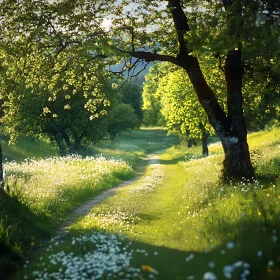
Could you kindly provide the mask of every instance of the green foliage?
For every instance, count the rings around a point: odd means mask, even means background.
[[[206,134],[213,135],[214,131],[208,121],[208,118],[200,104],[188,77],[184,71],[169,64],[164,63],[158,66],[151,67],[150,72],[146,77],[147,81],[144,85],[144,90],[143,94],[144,102],[144,122],[150,116],[151,123],[157,119],[156,114],[162,114],[165,118],[167,127],[169,131],[176,131],[189,137],[201,139],[204,131],[199,124],[203,124]],[[279,96],[278,75],[271,70],[269,65],[265,60],[259,59],[250,63],[246,69],[243,88],[244,103],[244,115],[248,129],[253,130],[263,129],[266,125],[270,125],[276,122],[278,118]],[[226,86],[222,81],[223,72],[219,65],[218,61],[212,56],[204,56],[200,55],[201,67],[209,84],[214,90],[221,106],[226,103],[225,98]]]
[[[103,101],[97,103],[93,100],[88,99],[83,92],[65,90],[54,97],[47,92],[42,92],[37,96],[32,93],[26,93],[20,104],[16,117],[13,121],[14,128],[19,134],[36,135],[46,135],[58,145],[61,154],[65,154],[66,147],[71,152],[75,152],[79,149],[81,145],[98,142],[106,136],[106,117],[107,111],[113,96],[110,96],[110,92],[104,93],[101,99],[106,97],[107,103],[101,104]],[[95,113],[90,112],[94,106]]]
[[[206,134],[213,135],[214,131],[211,125],[210,125],[206,114],[199,102],[190,82],[185,72],[179,69],[178,69],[166,74],[161,80],[157,91],[157,95],[161,96],[162,111],[161,111],[166,120],[166,126],[169,131],[176,130],[182,134],[194,139],[202,139]]]
[[[131,82],[123,82],[125,83],[119,87],[121,87],[120,92],[121,90],[121,97],[122,95],[121,101],[126,104],[130,104],[134,110],[139,122],[141,122],[143,118],[142,105],[143,102],[142,97],[142,88],[134,82],[130,81]]]
[[[279,82],[279,70],[273,69],[274,62],[273,59],[269,60],[262,56],[261,56],[254,59],[254,61],[248,60],[248,65],[245,72],[243,92],[244,100],[244,113],[248,129],[255,130],[264,129],[266,125],[271,126],[279,119],[278,110],[280,102],[279,93],[280,93]],[[249,56],[251,54],[244,54]]]
[[[5,192],[0,192],[0,261],[1,270],[0,274],[3,279],[7,279],[7,274],[15,271],[23,259],[33,257],[36,251],[41,249],[43,242],[51,236],[58,225],[69,216],[74,209],[98,193],[117,184],[122,180],[130,178],[134,173],[131,167],[138,166],[140,159],[146,153],[171,146],[175,142],[175,137],[166,137],[166,132],[162,130],[139,130],[132,132],[123,132],[114,143],[107,141],[88,151],[96,156],[82,159],[81,157],[49,157],[51,153],[55,154],[56,150],[51,147],[45,140],[20,139],[14,146],[4,146],[9,160],[15,160],[19,163],[8,162],[3,165],[6,172],[5,183]]]
[[[160,72],[163,67],[163,65],[156,65],[151,67],[150,66],[149,73],[145,76],[145,80],[143,90],[143,121],[144,125],[151,126],[160,126],[165,125],[165,122],[163,117],[160,111],[161,109],[160,97],[156,94],[158,86],[159,81],[158,77]]]
[[[163,63],[157,67],[151,67],[147,80],[144,87],[144,109],[146,105],[145,113],[150,115],[160,113],[165,118],[166,126],[169,132],[178,133],[182,138],[186,138],[191,140],[198,139],[203,139],[205,142],[209,136],[215,133],[213,128],[210,124],[207,116],[199,101],[191,83],[185,71],[179,68],[166,63]],[[219,81],[221,81],[222,72],[219,67],[214,58],[210,56],[203,56],[201,60],[202,69],[208,82],[215,90],[220,103],[223,104],[225,97],[225,85]],[[216,65],[216,69],[209,69],[215,65]],[[207,154],[207,152],[203,149],[203,153]],[[155,106],[159,106],[156,111]]]
[[[85,15],[81,15],[79,11],[74,11],[76,5],[65,5],[61,3],[47,3],[36,0],[31,7],[27,2],[22,3],[3,1],[0,8],[1,17],[9,17],[1,27],[2,32],[0,53],[1,65],[1,83],[0,98],[3,104],[2,122],[8,127],[13,142],[21,134],[34,134],[47,133],[58,145],[63,154],[66,146],[74,153],[83,142],[95,142],[103,138],[106,133],[106,126],[104,122],[104,116],[114,97],[114,91],[106,82],[106,77],[111,78],[110,73],[104,70],[113,60],[102,61],[95,58],[96,52],[92,46],[96,46],[91,39],[84,40],[83,36],[90,36],[85,27]],[[98,38],[97,50],[110,42],[99,33]],[[90,25],[93,33],[96,27],[99,31],[101,20]],[[82,34],[78,27],[83,29]],[[71,11],[75,14],[70,15]],[[13,10],[13,13],[7,12]]]
[[[235,86],[239,88],[239,98],[241,99],[242,82],[236,80],[236,72],[243,76],[243,66],[255,69],[257,58],[263,59],[270,67],[264,76],[270,71],[277,74],[279,70],[279,31],[278,25],[279,4],[270,0],[248,3],[244,1],[207,1],[202,3],[198,1],[169,1],[161,2],[141,0],[134,5],[128,0],[114,1],[82,1],[75,2],[68,0],[47,2],[35,0],[31,3],[14,0],[16,1],[1,1],[0,14],[2,19],[0,44],[1,48],[0,55],[2,71],[1,90],[1,98],[4,105],[6,121],[12,124],[25,89],[30,88],[33,93],[47,91],[56,96],[65,86],[84,93],[87,100],[85,105],[94,117],[102,115],[98,110],[99,105],[106,106],[108,101],[103,95],[101,78],[113,79],[110,66],[119,64],[122,60],[124,66],[123,73],[132,69],[144,59],[148,62],[157,60],[170,62],[184,69],[193,77],[192,82],[195,86],[196,93],[218,135],[223,141],[225,133],[242,135],[237,127],[243,127],[243,113],[242,100],[237,101],[238,105],[233,105],[233,94]],[[251,100],[246,110],[256,122],[251,128],[259,126],[262,121],[271,122],[278,110],[267,105],[265,99],[258,99],[261,86],[256,86],[254,90],[258,92],[258,96],[250,96]],[[207,73],[215,73],[218,64],[223,73],[215,83],[211,83],[199,70],[204,67],[201,62],[207,57],[216,58],[217,63],[210,63]],[[227,82],[227,101],[223,101],[221,107],[214,98],[219,96],[218,88]],[[252,107],[258,101],[257,109],[268,113],[268,118],[255,118]],[[237,72],[233,62],[230,66],[229,60],[240,56]],[[280,92],[274,91],[269,84],[265,90],[270,96]],[[203,81],[206,90],[199,90],[199,81]],[[238,118],[239,122],[233,122],[231,112]],[[231,79],[236,81],[233,88],[229,85]],[[158,106],[154,109],[148,112],[158,112]],[[249,176],[253,175],[253,170],[249,168]],[[131,56],[137,58],[136,62],[132,62]],[[98,98],[92,98],[91,94],[97,94]],[[252,74],[247,81],[253,81]],[[123,75],[119,72],[118,79]],[[225,116],[228,110],[230,116]],[[231,68],[229,72],[224,68]],[[109,26],[104,25],[109,22]]]
[[[140,126],[140,123],[134,110],[133,107],[129,104],[122,103],[118,105],[115,105],[109,113],[108,118],[108,126],[107,130],[110,136],[111,140],[114,140],[115,137],[119,132],[136,128]]]

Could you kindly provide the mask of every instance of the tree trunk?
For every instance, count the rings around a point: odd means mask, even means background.
[[[116,133],[110,133],[109,136],[109,138],[113,144],[114,141],[116,136]]]
[[[59,149],[59,153],[61,157],[62,156],[66,155],[66,148],[63,137],[58,133],[54,133],[53,136],[54,134],[54,139]]]
[[[64,140],[66,144],[70,155],[72,154],[76,154],[77,150],[76,143],[74,142],[73,144],[72,141],[70,139],[69,135],[64,131],[61,132],[61,133]]]
[[[241,180],[242,178],[251,179],[255,176],[251,162],[247,140],[247,132],[244,119],[242,105],[242,82],[240,82],[240,77],[242,81],[242,72],[236,75],[237,68],[237,64],[241,64],[241,61],[238,62],[239,58],[235,56],[231,57],[231,54],[229,54],[226,66],[225,76],[227,83],[228,116],[227,117],[219,104],[214,94],[208,85],[200,68],[198,60],[193,56],[185,59],[190,62],[185,64],[184,67],[191,81],[198,96],[200,102],[208,116],[209,121],[215,130],[222,143],[225,155],[225,159],[223,162],[223,177],[226,181],[233,180]]]
[[[69,153],[72,154],[76,154],[81,145],[82,137],[83,136],[79,137],[76,135],[74,135],[74,143],[72,143],[69,147]]]
[[[209,155],[208,147],[207,143],[208,135],[206,131],[205,126],[201,123],[200,122],[199,126],[202,133],[202,154],[205,158],[206,157]]]
[[[0,188],[3,189],[4,187],[4,176],[3,165],[3,161],[2,146],[0,142]]]
[[[76,154],[77,152],[77,148],[75,143],[71,143],[71,145],[69,147],[69,154],[72,155]]]
[[[61,134],[69,150],[70,145],[71,147],[71,142],[69,137],[67,133],[65,131],[61,131]]]
[[[225,178],[236,179],[240,180],[244,178],[251,179],[255,177],[254,170],[250,158],[249,147],[247,143],[247,131],[243,111],[242,100],[243,102],[242,91],[243,65],[241,57],[241,46],[232,51],[228,51],[225,66],[225,76],[227,84],[227,95],[228,117],[230,123],[230,127],[228,132],[228,136],[223,139],[221,139],[225,155],[223,166],[223,174]]]
[[[202,140],[202,154],[205,158],[206,157],[210,154],[209,153],[207,142],[207,137],[203,137]]]
[[[215,95],[211,88],[209,86],[201,70],[198,59],[192,55],[186,53],[180,56],[181,66],[185,69],[196,92],[201,105],[202,105],[208,117],[210,123],[214,128],[222,143],[225,154],[225,159],[223,162],[223,177],[225,181],[234,180],[251,179],[255,177],[254,170],[251,163],[248,144],[247,143],[247,131],[243,114],[242,99],[243,101],[242,92],[243,64],[241,57],[241,46],[240,46],[232,51],[228,51],[225,66],[225,78],[227,85],[227,99],[228,114],[227,116],[219,104]]]
[[[233,180],[252,179],[255,177],[253,168],[251,162],[250,157],[249,150],[246,138],[236,137],[228,137],[222,140],[222,145],[224,150],[225,156],[223,163],[223,178],[229,180]]]

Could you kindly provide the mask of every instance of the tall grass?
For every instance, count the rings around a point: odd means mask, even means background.
[[[207,158],[201,158],[200,146],[189,149],[182,145],[168,149],[146,169],[145,175],[131,186],[117,193],[92,210],[90,214],[78,220],[70,227],[71,231],[65,239],[53,238],[46,250],[30,265],[26,262],[24,271],[17,275],[16,279],[153,279],[279,279],[280,264],[279,253],[280,249],[279,240],[280,198],[279,129],[268,132],[261,132],[249,135],[249,144],[252,152],[257,178],[254,182],[242,182],[223,185],[219,179],[223,155],[221,145],[213,143],[209,148],[211,155]],[[116,181],[132,174],[131,165],[136,166],[143,155],[168,146],[171,140],[165,140],[165,133],[158,131],[139,131],[131,134],[124,134],[122,139],[113,143],[107,142],[91,150],[92,153],[101,152],[104,156],[85,159],[78,157],[71,157],[34,161],[30,160],[19,164],[9,163],[6,167],[9,185],[9,199],[16,198],[15,203],[23,204],[22,212],[29,215],[37,227],[31,227],[33,236],[23,242],[35,252],[40,246],[34,238],[35,234],[45,230],[46,221],[54,225],[67,216],[75,206],[82,202],[88,194],[88,188],[94,195],[94,185],[107,179],[114,184],[111,174],[115,172]],[[7,231],[7,225],[2,222],[2,238],[8,244],[14,231]],[[119,152],[118,159],[113,159],[121,166],[109,168],[110,162],[108,158],[112,154],[116,157]],[[104,161],[105,172],[100,171],[100,179],[95,179],[98,168],[103,168],[102,164],[94,165],[99,160]],[[65,199],[65,209],[61,199]],[[119,158],[126,158],[126,163]],[[41,171],[37,168],[42,164]]]
[[[6,172],[6,190],[9,194],[18,198],[21,202],[29,207],[33,213],[39,214],[44,213],[44,215],[52,217],[54,221],[58,222],[65,218],[66,215],[84,201],[98,192],[117,184],[122,180],[129,178],[133,173],[133,169],[122,160],[113,158],[107,159],[101,156],[97,157],[88,157],[84,159],[78,156],[69,156],[65,157],[54,157],[42,160],[26,160],[26,162],[20,163],[11,162],[3,165]]]
[[[58,279],[68,276],[70,271],[76,271],[75,257],[84,258],[88,252],[97,252],[102,260],[103,266],[96,267],[93,254],[90,255],[91,261],[87,268],[81,268],[79,274],[89,278],[94,276],[97,270],[100,276],[96,279],[141,279],[141,277],[153,279],[279,279],[280,255],[279,234],[280,230],[279,221],[280,217],[279,146],[279,130],[269,132],[263,132],[249,136],[249,142],[253,151],[258,150],[257,155],[262,159],[256,162],[257,181],[251,182],[243,182],[224,185],[219,181],[219,173],[223,159],[221,146],[215,144],[210,147],[211,156],[204,158],[190,155],[191,150],[171,148],[161,155],[161,164],[154,164],[147,171],[146,175],[131,187],[110,198],[72,225],[72,235],[62,244],[56,240],[43,257],[45,264],[30,267],[26,272],[27,276],[32,278],[32,271],[36,269],[36,275],[41,276],[46,267],[50,273],[58,273]],[[103,251],[96,247],[99,241],[87,242],[91,238],[95,240],[101,235],[104,241],[111,236],[118,240],[120,245],[128,254],[125,258],[128,262],[111,263],[123,249],[116,248],[114,244],[105,242],[110,249]],[[119,235],[125,234],[129,239],[124,240]],[[49,259],[56,260],[53,266]],[[193,154],[198,152],[194,149]]]
[[[61,157],[51,156],[57,151],[44,140],[21,139],[15,146],[8,146],[4,144],[3,148],[6,161],[4,165],[5,175],[5,189],[0,194],[0,277],[6,277],[6,273],[10,270],[14,270],[19,261],[42,246],[42,240],[47,239],[53,234],[58,224],[67,218],[74,209],[101,191],[116,185],[121,181],[134,176],[133,166],[139,163],[140,158],[157,147],[166,148],[174,139],[166,139],[166,132],[159,130],[151,131],[142,129],[131,134],[125,133],[113,143],[106,141],[102,144],[91,148],[87,150],[89,157],[84,152],[83,157],[78,155]],[[157,145],[149,145],[148,141],[152,139],[157,139]]]
[[[91,157],[83,159],[77,156],[60,157],[50,158],[43,160],[30,160],[20,163],[11,162],[4,165],[6,173],[6,179],[5,194],[2,194],[1,201],[2,206],[0,210],[1,219],[3,219],[2,226],[6,235],[5,239],[1,238],[0,242],[11,246],[11,254],[16,246],[21,246],[23,252],[29,249],[34,250],[39,247],[42,241],[42,237],[50,235],[55,229],[61,221],[65,220],[70,213],[81,204],[101,191],[116,185],[121,181],[132,176],[133,172],[132,168],[122,160],[116,159],[107,159],[103,157]],[[0,260],[2,265],[4,260]],[[25,213],[24,217],[21,212]]]
[[[24,161],[27,158],[45,158],[58,155],[58,149],[52,144],[47,140],[42,138],[40,139],[35,139],[31,137],[23,137],[19,138],[16,144],[9,145],[7,140],[2,141],[3,158],[5,162],[15,161],[18,162]]]

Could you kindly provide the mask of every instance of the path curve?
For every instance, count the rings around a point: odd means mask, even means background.
[[[123,182],[116,186],[106,190],[99,194],[100,195],[95,196],[87,202],[79,207],[75,210],[72,213],[68,219],[59,226],[56,232],[56,236],[62,236],[66,235],[67,231],[67,228],[72,224],[79,218],[88,214],[93,207],[99,204],[105,200],[109,197],[115,195],[118,189],[119,190],[128,186],[141,178],[145,172],[147,166],[153,164],[158,161],[158,154],[162,152],[163,151],[158,151],[156,152],[148,155],[144,158],[142,159],[144,163],[139,166],[141,167],[136,168],[136,177],[132,178],[133,179],[123,181]]]

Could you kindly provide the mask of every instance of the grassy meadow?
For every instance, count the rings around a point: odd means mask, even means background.
[[[87,150],[87,155],[58,157],[58,150],[49,143],[43,139],[23,138],[15,145],[2,144],[4,162],[5,182],[5,192],[0,191],[0,277],[8,277],[7,273],[15,271],[19,263],[35,251],[43,246],[45,241],[51,237],[60,223],[68,217],[74,209],[105,189],[115,186],[122,181],[135,175],[134,167],[141,164],[141,159],[144,155],[160,148],[162,149],[172,145],[176,141],[174,137],[166,137],[166,132],[162,130],[140,130],[133,133],[124,133],[113,143],[106,141]]]
[[[17,162],[6,162],[5,167],[8,186],[1,202],[0,246],[8,252],[1,260],[2,268],[6,271],[13,271],[21,258],[23,267],[18,273],[9,275],[9,279],[183,279],[243,279],[280,279],[280,129],[249,134],[249,143],[257,176],[254,182],[245,181],[226,185],[222,184],[219,178],[223,157],[221,145],[212,143],[209,148],[210,156],[202,159],[200,147],[187,148],[184,144],[177,145],[175,137],[168,138],[162,130],[141,130],[123,134],[113,143],[107,142],[88,150],[88,157],[54,157],[42,159],[31,159]],[[142,177],[92,209],[89,214],[79,219],[69,227],[66,237],[54,236],[55,228],[76,208],[89,198],[127,178],[132,178],[144,155],[160,150],[153,156]]]

